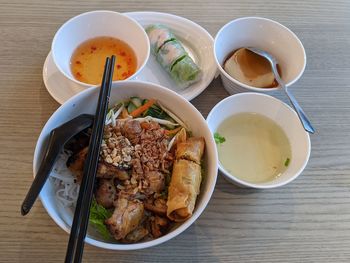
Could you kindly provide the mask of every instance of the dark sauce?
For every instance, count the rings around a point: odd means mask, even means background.
[[[269,72],[273,72],[271,66],[268,60],[263,57],[256,54],[244,48],[244,53],[240,57],[236,56],[237,60],[237,63],[240,67],[246,78],[252,81],[252,79],[256,78],[261,75],[263,75]],[[238,51],[243,48],[239,48],[229,53],[224,62],[224,66],[228,60]],[[275,78],[272,83],[269,85],[260,88],[273,88],[278,87],[278,83]],[[282,72],[279,64],[277,64],[277,70],[281,78],[282,76]]]

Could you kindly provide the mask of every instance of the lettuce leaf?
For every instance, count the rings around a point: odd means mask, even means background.
[[[110,218],[112,216],[112,212],[106,209],[102,206],[97,203],[95,199],[93,199],[92,202],[90,209],[89,221],[90,225],[91,223],[105,239],[110,239],[111,237],[110,233],[107,227],[104,223],[106,219]]]

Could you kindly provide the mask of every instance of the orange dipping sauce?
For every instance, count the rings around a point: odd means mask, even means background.
[[[70,61],[71,71],[74,77],[79,81],[89,84],[101,84],[103,75],[106,58],[115,55],[116,57],[116,62],[114,70],[113,80],[125,80],[136,72],[137,60],[135,53],[129,45],[123,41],[112,37],[97,37],[92,39],[91,39],[84,42],[77,47],[72,56]]]

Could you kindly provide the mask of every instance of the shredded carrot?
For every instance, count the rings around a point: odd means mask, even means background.
[[[130,117],[129,116],[129,114],[126,108],[124,108],[121,113],[120,117],[123,119]]]
[[[169,135],[173,135],[177,133],[182,127],[178,127],[172,130],[165,130],[164,133],[169,136]]]
[[[131,112],[130,115],[133,117],[137,117],[150,108],[156,101],[155,99],[151,99],[149,100],[143,105]]]

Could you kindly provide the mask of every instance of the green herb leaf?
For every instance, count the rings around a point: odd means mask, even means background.
[[[105,220],[111,217],[112,216],[112,212],[107,210],[102,206],[97,203],[95,199],[93,199],[92,202],[90,209],[89,221],[98,231],[105,239],[109,239],[111,236],[105,224],[104,225]]]
[[[102,236],[103,238],[107,239],[107,240],[111,238],[111,235],[109,231],[103,221],[102,221],[98,219],[89,219],[89,223],[93,225]]]
[[[290,158],[287,158],[284,164],[287,168],[290,162]]]
[[[220,144],[226,141],[225,137],[221,136],[219,133],[215,132],[214,135],[214,139],[216,144]]]

